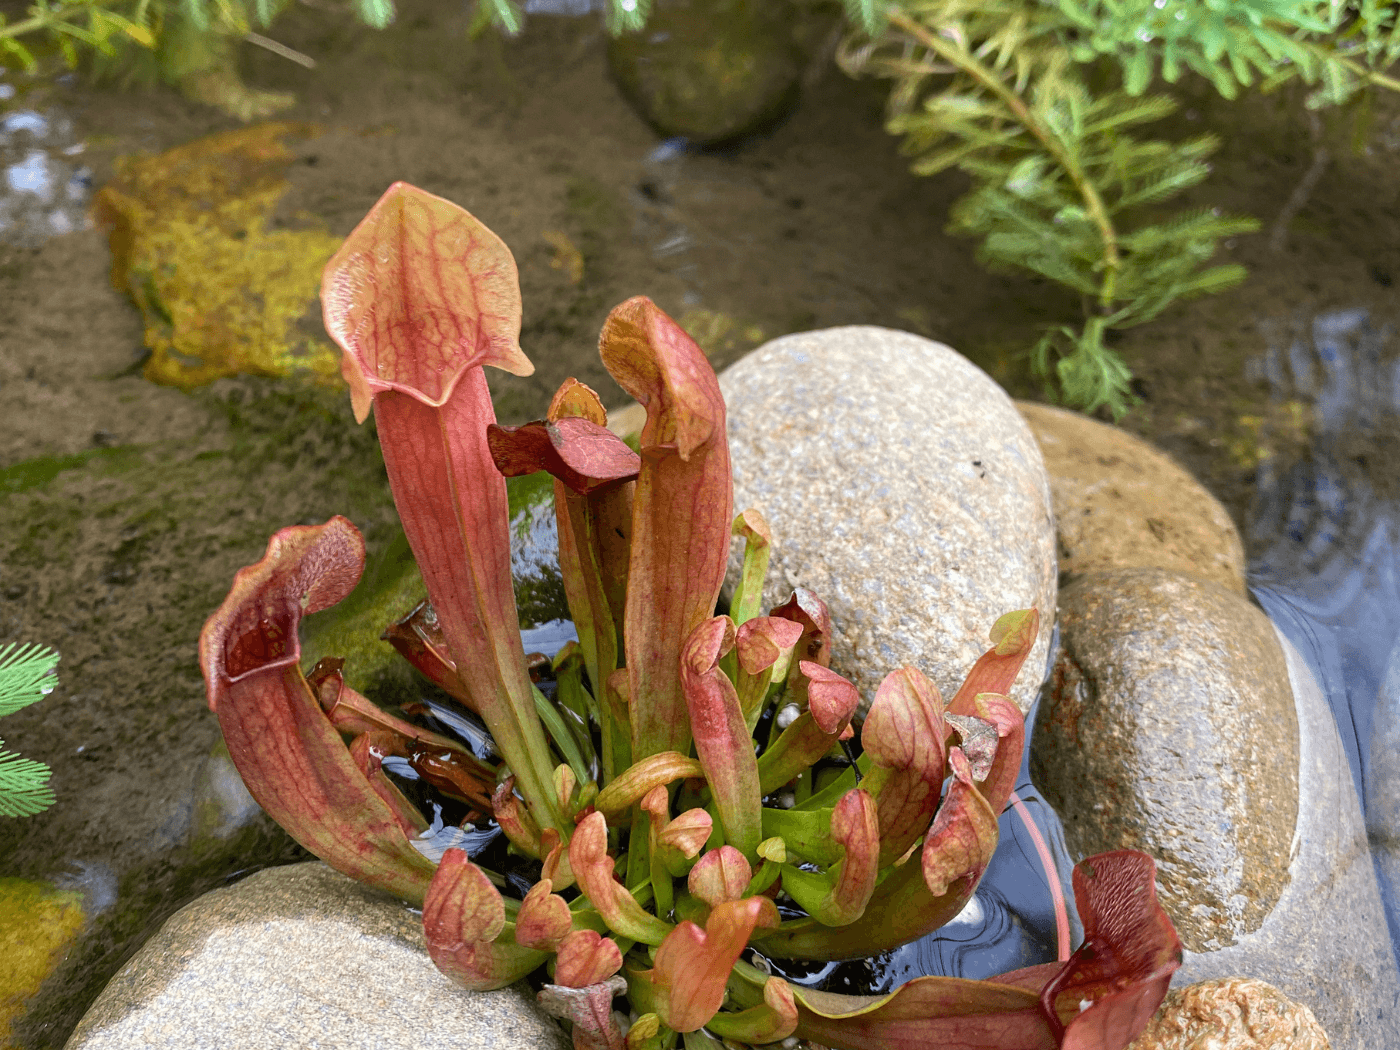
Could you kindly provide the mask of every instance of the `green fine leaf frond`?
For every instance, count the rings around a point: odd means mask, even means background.
[[[1325,55],[1304,46],[1303,35],[1336,27],[1337,15],[1297,0],[1245,0],[1237,5],[1185,0],[907,0],[889,10],[887,27],[877,36],[845,42],[840,60],[849,71],[874,73],[891,79],[889,131],[903,136],[902,148],[920,175],[956,167],[971,177],[974,185],[951,209],[949,231],[981,238],[977,256],[987,266],[1033,271],[1079,293],[1086,307],[1081,329],[1056,325],[1032,350],[1032,362],[1071,405],[1121,414],[1132,403],[1127,366],[1103,343],[1106,331],[1142,323],[1181,299],[1222,290],[1244,279],[1239,265],[1210,265],[1220,240],[1257,230],[1255,220],[1194,211],[1171,215],[1170,202],[1207,178],[1217,140],[1207,135],[1177,143],[1149,138],[1141,130],[1175,111],[1175,100],[1149,89],[1158,76],[1194,69],[1227,93],[1271,74],[1286,61],[1306,75],[1322,75]],[[1104,79],[1104,57],[1119,60],[1121,77]],[[1289,18],[1287,33],[1268,23],[1269,17]],[[1181,33],[1162,22],[1189,23]]]
[[[32,644],[20,646],[15,643],[8,643],[0,649],[0,716],[7,715],[37,701],[54,689],[58,683],[56,668],[59,658],[55,650]]]
[[[60,657],[52,649],[31,644],[8,643],[0,649],[0,716],[10,714],[41,699],[57,686],[56,666]],[[52,772],[43,764],[0,749],[0,816],[19,817],[32,815],[54,803],[54,795],[47,782]]]
[[[56,799],[48,783],[52,771],[43,763],[21,757],[11,752],[0,750],[0,816],[13,817],[31,816],[52,805]]]

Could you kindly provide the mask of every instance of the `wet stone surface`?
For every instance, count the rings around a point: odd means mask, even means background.
[[[1294,830],[1287,884],[1257,931],[1241,935],[1234,946],[1198,953],[1187,948],[1172,984],[1182,987],[1201,981],[1247,975],[1267,982],[1312,1011],[1336,1050],[1363,1050],[1400,1045],[1400,986],[1361,809],[1327,701],[1303,657],[1280,629],[1274,629],[1285,657],[1299,728],[1298,820]]]
[[[1397,921],[1395,903],[1400,894],[1400,645],[1392,652],[1378,695],[1370,747],[1370,768],[1373,786],[1367,801],[1367,820],[1368,838],[1387,908],[1387,917],[1393,943],[1400,937],[1400,925]]]
[[[1073,859],[1108,850],[1137,847],[1157,858],[1159,894],[1187,949],[1204,952],[1225,947],[1260,926],[1288,882],[1290,850],[1298,809],[1298,724],[1284,658],[1268,620],[1244,599],[1206,580],[1156,569],[1136,569],[1082,576],[1060,593],[1060,645],[1049,694],[1039,713],[1031,774],[1061,815]]]
[[[67,1043],[70,1050],[126,1050],[137,1045],[159,1050],[211,1045],[231,1050],[336,1046],[346,1050],[449,1046],[472,1050],[563,1050],[569,1043],[562,1029],[536,1009],[529,987],[521,984],[490,993],[466,993],[437,971],[426,953],[420,917],[400,901],[365,887],[317,862],[259,872],[236,885],[204,895],[171,918],[109,984]]]
[[[1060,578],[1096,571],[1148,566],[1185,572],[1210,579],[1235,592],[1244,594],[1244,554],[1240,535],[1223,507],[1198,481],[1165,454],[1130,433],[1064,409],[1021,401],[1016,404],[1034,433],[1046,462],[1054,505]]]
[[[1042,679],[1055,600],[1056,572],[1049,485],[1036,442],[1006,393],[975,365],[945,345],[908,333],[870,326],[850,326],[782,337],[765,345],[722,374],[721,387],[727,401],[736,511],[757,507],[773,529],[773,553],[762,599],[765,610],[785,601],[797,585],[809,588],[828,604],[833,622],[832,667],[855,682],[867,706],[884,675],[907,662],[920,667],[949,699],[987,645],[988,631],[1001,614],[1035,605],[1042,611],[1042,632],[1011,693],[1023,712],[1029,710]],[[736,581],[742,552],[737,544],[731,554],[729,585]]]

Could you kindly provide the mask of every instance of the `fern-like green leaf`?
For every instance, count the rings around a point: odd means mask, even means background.
[[[22,646],[8,642],[0,651],[0,716],[7,715],[37,701],[54,689],[58,683],[56,671],[59,655],[49,648],[31,644]]]
[[[1017,268],[1043,275],[1083,295],[1087,312],[1082,328],[1052,326],[1032,351],[1032,364],[1071,404],[1121,413],[1132,403],[1127,367],[1103,342],[1107,330],[1143,323],[1179,300],[1225,289],[1244,277],[1239,265],[1209,265],[1220,240],[1257,229],[1256,221],[1197,211],[1163,216],[1162,207],[1206,178],[1216,141],[1209,135],[1178,143],[1145,139],[1138,130],[1172,112],[1174,101],[1152,91],[1155,74],[1171,84],[1189,70],[1230,99],[1257,83],[1269,88],[1296,77],[1314,87],[1308,105],[1336,105],[1372,85],[1400,86],[1378,72],[1380,60],[1400,60],[1400,0],[1294,0],[897,0],[900,16],[842,59],[847,70],[862,68],[892,78],[889,126],[921,175],[956,167],[971,177],[974,186],[951,208],[949,231],[979,237],[978,258],[988,266]],[[1104,72],[1117,63],[1117,83]]]
[[[1131,126],[1154,122],[1171,114],[1177,107],[1176,101],[1165,95],[1155,95],[1132,99],[1131,103],[1125,104],[1116,99],[1105,100],[1095,107],[1094,116],[1086,121],[1084,131],[1085,136],[1097,136]]]
[[[886,19],[886,5],[878,0],[843,0],[846,12],[851,21],[865,34],[873,37],[883,30]]]
[[[52,805],[56,799],[48,783],[52,771],[43,763],[21,757],[11,752],[0,750],[0,816],[13,817],[31,816]]]

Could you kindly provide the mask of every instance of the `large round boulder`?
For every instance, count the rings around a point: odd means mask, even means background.
[[[394,1050],[448,1045],[469,1050],[564,1050],[570,1044],[562,1029],[535,1005],[532,991],[522,983],[482,994],[463,991],[434,968],[425,947],[420,916],[398,900],[364,886],[318,862],[268,869],[232,886],[207,893],[172,916],[105,988],[66,1044],[69,1050],[122,1050],[138,1046],[159,1050],[215,1045],[226,1050],[330,1046],[353,1050]]]
[[[809,588],[828,604],[834,625],[831,666],[854,681],[867,705],[883,676],[904,663],[917,665],[950,698],[977,657],[988,648],[988,629],[1005,612],[1037,605],[1042,615],[1042,632],[1014,687],[1013,698],[1027,712],[1043,679],[1056,595],[1055,540],[1048,481],[1034,437],[1004,391],[984,372],[943,344],[913,334],[871,326],[851,326],[786,336],[767,343],[725,371],[720,380],[727,406],[737,511],[756,507],[770,523],[775,541],[763,598],[765,609],[785,601],[797,585]],[[730,564],[730,583],[737,579],[741,551],[736,544]]]
[[[1016,403],[1038,441],[1049,474],[1058,534],[1059,567],[1063,577],[1129,567],[1154,567],[1184,572],[1210,579],[1241,595],[1245,593],[1243,545],[1239,533],[1223,506],[1201,483],[1164,453],[1130,433],[1075,412],[1037,403]]]

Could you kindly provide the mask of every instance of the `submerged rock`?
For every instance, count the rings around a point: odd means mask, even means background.
[[[610,43],[608,55],[611,72],[622,93],[648,124],[664,137],[681,137],[702,145],[722,143],[761,129],[784,117],[798,102],[803,61],[790,25],[796,14],[786,2],[747,0],[663,0],[654,8],[643,31],[621,35]]]
[[[1188,949],[1206,952],[1226,947],[1260,926],[1288,882],[1289,850],[1298,811],[1298,727],[1284,659],[1268,620],[1247,601],[1211,582],[1159,569],[1132,569],[1081,576],[1060,594],[1060,644],[1049,692],[1038,714],[1031,772],[1064,821],[1068,845],[1075,860],[1106,850],[1137,847],[1156,857],[1162,901]]]
[[[285,140],[318,133],[309,124],[271,123],[201,138],[153,157],[127,158],[117,163],[117,177],[97,193],[94,209],[100,223],[110,230],[113,284],[128,293],[142,313],[150,356],[143,371],[147,379],[187,389],[241,373],[266,376],[307,375],[336,387],[339,383],[339,355],[321,332],[318,298],[321,270],[341,243],[315,221],[299,215],[297,228],[277,228],[272,213],[290,186],[285,175],[295,158]]]
[[[1215,582],[1241,595],[1245,594],[1243,546],[1238,531],[1223,507],[1198,481],[1165,454],[1127,432],[1077,413],[1041,404],[1016,403],[1038,441],[1049,476],[1057,529],[1059,568],[1063,576],[1132,567],[1153,567],[1190,573]]]
[[[265,870],[235,885],[206,894],[174,915],[117,974],[81,1021],[67,1045],[68,1050],[127,1050],[138,1045],[154,1050],[206,1045],[228,1050],[333,1046],[349,1050],[452,1046],[468,1050],[562,1050],[570,1044],[561,1028],[536,1008],[529,988],[520,984],[489,993],[467,993],[438,972],[426,953],[420,916],[398,900],[368,888],[318,862]]]
[[[833,622],[832,667],[855,682],[867,705],[884,675],[907,662],[920,667],[949,699],[988,642],[988,630],[1001,614],[1034,605],[1042,611],[1042,632],[1013,689],[1013,699],[1027,712],[1042,681],[1056,595],[1056,570],[1049,484],[1035,439],[1005,392],[987,375],[949,347],[913,334],[870,326],[850,326],[782,337],[766,344],[725,371],[720,380],[727,406],[737,512],[754,506],[764,514],[774,531],[773,553],[763,599],[765,609],[783,602],[798,585],[810,588],[829,605]],[[731,555],[729,585],[737,579],[742,551],[737,543]]]
[[[1171,991],[1146,1029],[1127,1050],[1239,1050],[1331,1050],[1327,1036],[1308,1007],[1295,1002],[1266,982],[1245,978],[1227,978],[1203,982]]]

